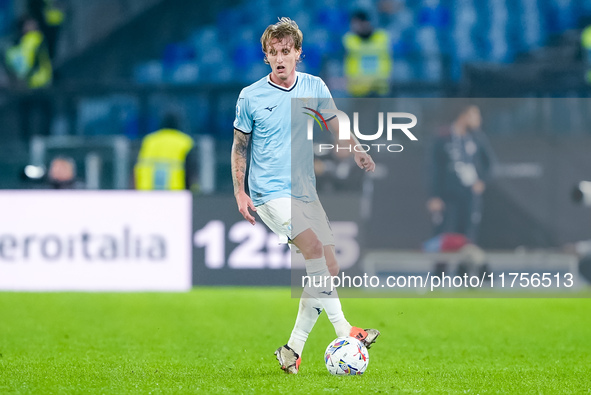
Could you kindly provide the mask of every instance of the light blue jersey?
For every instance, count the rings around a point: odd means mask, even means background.
[[[236,118],[234,122],[234,128],[244,133],[252,133],[252,139],[249,181],[250,196],[256,207],[276,198],[291,197],[308,202],[317,200],[316,183],[313,165],[314,161],[313,142],[307,138],[307,120],[311,118],[304,114],[311,108],[315,110],[335,108],[330,92],[321,78],[304,73],[297,72],[293,87],[285,88],[275,84],[267,76],[242,90],[236,105]],[[300,98],[294,101],[293,114],[298,118],[294,120],[292,134],[292,99]],[[335,116],[326,116],[327,120]]]

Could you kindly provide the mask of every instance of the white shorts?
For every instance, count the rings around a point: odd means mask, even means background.
[[[292,240],[308,228],[312,229],[323,245],[335,245],[334,237],[330,225],[328,218],[319,200],[311,202],[304,202],[296,199],[286,198],[279,198],[268,201],[264,204],[257,207],[257,213],[266,225],[275,233],[279,236],[282,243],[286,243]]]

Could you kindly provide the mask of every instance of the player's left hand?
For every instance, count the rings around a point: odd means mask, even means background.
[[[354,157],[355,161],[360,168],[365,170],[367,172],[373,172],[375,169],[375,163],[371,157],[370,155],[365,152],[356,152]]]

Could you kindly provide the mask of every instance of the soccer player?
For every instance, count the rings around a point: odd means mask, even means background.
[[[318,278],[338,274],[339,267],[335,257],[334,238],[325,213],[316,193],[312,141],[308,140],[305,128],[292,131],[291,122],[291,107],[293,98],[302,98],[302,107],[315,107],[316,111],[334,108],[332,97],[326,85],[320,78],[296,71],[296,64],[301,60],[303,36],[296,23],[290,19],[283,17],[276,24],[268,26],[261,38],[265,61],[271,68],[270,74],[242,90],[237,102],[231,162],[235,196],[239,210],[246,220],[255,225],[255,218],[250,210],[256,212],[269,228],[285,240],[289,240],[304,255],[308,277]],[[377,330],[354,327],[345,319],[336,290],[320,287],[306,286],[302,295],[294,328],[286,345],[279,347],[275,353],[283,371],[297,375],[305,342],[323,309],[336,330],[337,336],[352,336],[363,342],[368,349],[380,334]],[[376,165],[366,152],[355,152],[355,160],[358,166],[366,171],[373,171]],[[252,143],[249,176],[250,196],[245,189],[245,176],[247,165],[247,150]],[[338,134],[338,121],[334,115],[328,122],[328,127],[333,133]],[[359,142],[352,136],[350,144],[354,145]],[[292,168],[292,155],[298,159]]]

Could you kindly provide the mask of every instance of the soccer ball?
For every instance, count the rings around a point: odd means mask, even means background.
[[[325,363],[329,372],[334,375],[359,375],[363,374],[367,367],[369,362],[369,355],[365,346],[359,341],[352,337],[339,337],[329,344],[325,352]]]

